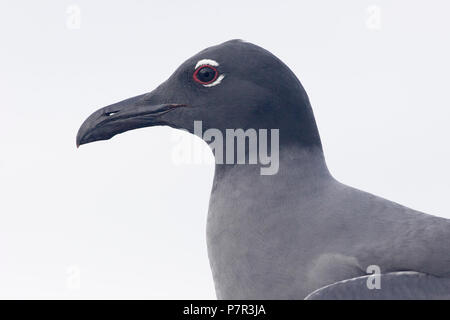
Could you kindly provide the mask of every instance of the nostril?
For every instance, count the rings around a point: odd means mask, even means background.
[[[118,111],[113,111],[111,112],[106,112],[105,115],[108,116],[112,116],[118,113]]]

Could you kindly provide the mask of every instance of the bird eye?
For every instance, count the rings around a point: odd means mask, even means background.
[[[195,81],[204,85],[210,84],[214,82],[217,78],[219,73],[218,73],[217,69],[212,66],[208,65],[203,65],[196,69],[194,73],[193,77]]]

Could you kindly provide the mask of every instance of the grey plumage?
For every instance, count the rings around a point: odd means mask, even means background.
[[[450,226],[448,220],[423,214],[386,200],[339,183],[327,172],[320,149],[306,150],[291,148],[285,151],[280,148],[280,172],[273,176],[260,176],[247,167],[234,168],[222,176],[217,166],[208,219],[208,245],[210,258],[219,298],[296,299],[303,298],[316,289],[342,280],[366,275],[366,268],[370,265],[378,265],[383,273],[407,270],[417,271],[440,277],[448,276],[450,263]],[[367,287],[361,287],[362,292],[368,291]]]
[[[250,43],[234,40],[204,50],[182,64],[169,79],[152,92],[100,109],[88,118],[77,133],[77,145],[110,138],[116,134],[137,128],[158,125],[166,125],[193,131],[193,120],[203,120],[204,129],[215,128],[223,132],[228,128],[280,128],[279,171],[274,175],[261,175],[258,165],[216,165],[207,223],[208,252],[218,299],[303,299],[316,290],[313,298],[415,298],[448,298],[450,269],[450,220],[427,215],[345,185],[335,180],[327,169],[318,132],[308,97],[301,84],[289,68],[267,51]],[[192,80],[196,63],[202,59],[213,59],[221,64],[216,68],[224,77],[222,83],[213,87],[203,86]],[[368,265],[378,265],[383,273],[381,280],[389,285],[384,288],[368,291],[363,281]],[[399,271],[415,271],[424,275],[397,273]],[[440,289],[433,290],[435,283]]]

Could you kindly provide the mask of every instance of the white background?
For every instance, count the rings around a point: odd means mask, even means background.
[[[151,90],[164,80],[187,58],[204,48],[234,38],[241,38],[266,48],[287,63],[302,81],[312,101],[330,171],[341,181],[422,211],[450,218],[450,147],[448,141],[450,135],[449,58],[450,3],[446,1],[163,1],[2,1],[0,12],[0,298],[215,298],[205,245],[205,222],[213,172],[213,164],[176,164],[173,157],[174,137],[183,137],[183,141],[203,146],[199,139],[165,127],[141,129],[118,136],[111,140],[75,148],[75,135],[83,120],[97,108]]]

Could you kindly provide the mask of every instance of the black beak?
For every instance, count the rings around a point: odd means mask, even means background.
[[[146,93],[108,106],[96,111],[86,119],[79,129],[76,139],[76,143],[77,147],[83,144],[101,140],[107,140],[118,134],[134,129],[158,125],[165,125],[164,120],[160,117],[178,107],[186,106],[182,104],[161,104],[149,103]]]

